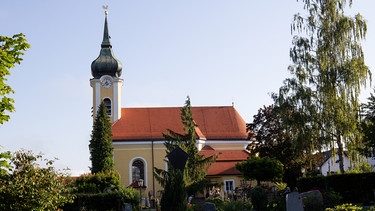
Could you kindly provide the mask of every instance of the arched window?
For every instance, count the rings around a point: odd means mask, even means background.
[[[111,116],[111,100],[109,98],[105,98],[103,101],[106,107],[108,116]]]
[[[137,180],[141,179],[145,180],[144,174],[145,174],[144,170],[144,166],[145,166],[143,161],[139,159],[137,159],[133,161],[132,166],[132,181],[139,181]]]

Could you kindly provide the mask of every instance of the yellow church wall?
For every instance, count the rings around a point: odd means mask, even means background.
[[[159,191],[164,190],[157,181],[156,179],[153,179],[152,152],[152,148],[154,152],[154,167],[162,169],[166,169],[166,164],[164,160],[166,155],[165,151],[165,147],[162,142],[154,143],[153,148],[150,141],[140,141],[139,144],[116,144],[114,141],[114,158],[115,166],[116,170],[120,173],[121,177],[121,184],[126,187],[130,185],[132,182],[130,178],[131,174],[130,174],[132,163],[135,159],[139,158],[146,162],[147,168],[145,172],[145,183],[146,189],[142,189],[143,197],[147,197],[147,193],[152,190],[154,192],[154,196],[156,197],[160,196]],[[225,175],[223,176],[208,177],[211,181],[219,184],[218,188],[220,189],[220,195],[222,198],[226,198],[230,195],[224,191],[224,183],[226,180],[233,181],[234,183],[233,189],[240,186],[243,179],[242,175]],[[203,195],[197,195],[197,197],[205,197],[206,193]],[[216,150],[218,146],[214,146]]]
[[[219,143],[213,143],[207,142],[206,145],[208,145],[215,149],[216,150],[243,150],[245,149],[245,145],[243,141],[239,143],[237,143],[234,141],[230,141],[224,142],[220,141]]]
[[[132,162],[136,159],[142,159],[145,163],[145,180],[144,184],[147,188],[141,191],[145,193],[144,198],[148,192],[152,190],[154,192],[154,196],[157,196],[158,191],[162,190],[162,188],[155,178],[153,180],[153,167],[163,169],[167,168],[164,159],[166,155],[164,145],[160,144],[154,144],[153,148],[151,143],[147,144],[142,144],[126,145],[114,145],[114,157],[115,169],[120,173],[121,177],[121,184],[126,187],[132,183],[130,171],[131,171]]]
[[[113,101],[113,89],[111,88],[103,89],[105,88],[101,89],[101,99],[108,98],[112,99],[110,100]]]

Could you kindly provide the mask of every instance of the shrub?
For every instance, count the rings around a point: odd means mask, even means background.
[[[328,191],[323,193],[323,198],[324,204],[326,208],[329,207],[333,207],[340,204],[342,197],[340,194],[340,193],[333,191]]]
[[[246,203],[242,201],[228,201],[223,204],[222,209],[224,211],[233,211],[246,210],[250,210],[251,206],[251,205]]]
[[[86,174],[82,175],[76,179],[75,183],[76,187],[76,192],[79,193],[97,193],[106,192],[110,190],[119,190],[120,186],[120,177],[118,173],[114,171],[111,171],[107,172],[102,172],[91,174]]]
[[[210,199],[207,199],[204,201],[214,203],[217,208],[220,208],[224,206],[224,201],[220,198],[214,198]]]
[[[324,208],[323,204],[321,200],[321,197],[319,200],[318,196],[314,195],[310,195],[305,198],[303,198],[303,202],[304,208],[305,211],[320,211],[324,210]]]
[[[268,203],[266,190],[260,186],[256,186],[256,187],[252,189],[250,196],[251,200],[253,206],[256,211],[263,211],[267,210],[267,203]]]
[[[326,211],[359,211],[363,210],[362,207],[361,207],[357,205],[352,205],[351,203],[347,203],[347,204],[338,205],[333,208],[326,208]]]
[[[63,210],[79,211],[84,209],[89,210],[120,210],[124,203],[128,203],[132,205],[133,209],[135,210],[139,204],[139,197],[138,193],[135,189],[131,188],[120,188],[119,190],[101,193],[77,193],[73,204],[68,204],[63,207]]]

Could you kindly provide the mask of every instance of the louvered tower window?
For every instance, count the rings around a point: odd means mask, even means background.
[[[111,110],[112,107],[111,104],[111,100],[108,98],[106,98],[103,100],[106,107],[108,116],[112,116],[111,115],[112,108]]]

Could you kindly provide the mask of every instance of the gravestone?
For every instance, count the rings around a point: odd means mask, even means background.
[[[318,190],[312,190],[310,191],[301,193],[300,195],[303,201],[304,206],[306,211],[322,210],[324,207],[323,197],[320,191]]]
[[[209,202],[205,202],[203,205],[203,210],[206,211],[216,211],[216,207],[214,203]]]
[[[132,205],[128,203],[126,203],[125,202],[123,211],[132,211]]]
[[[302,198],[298,192],[292,192],[286,195],[286,210],[289,211],[304,211],[303,205]]]

